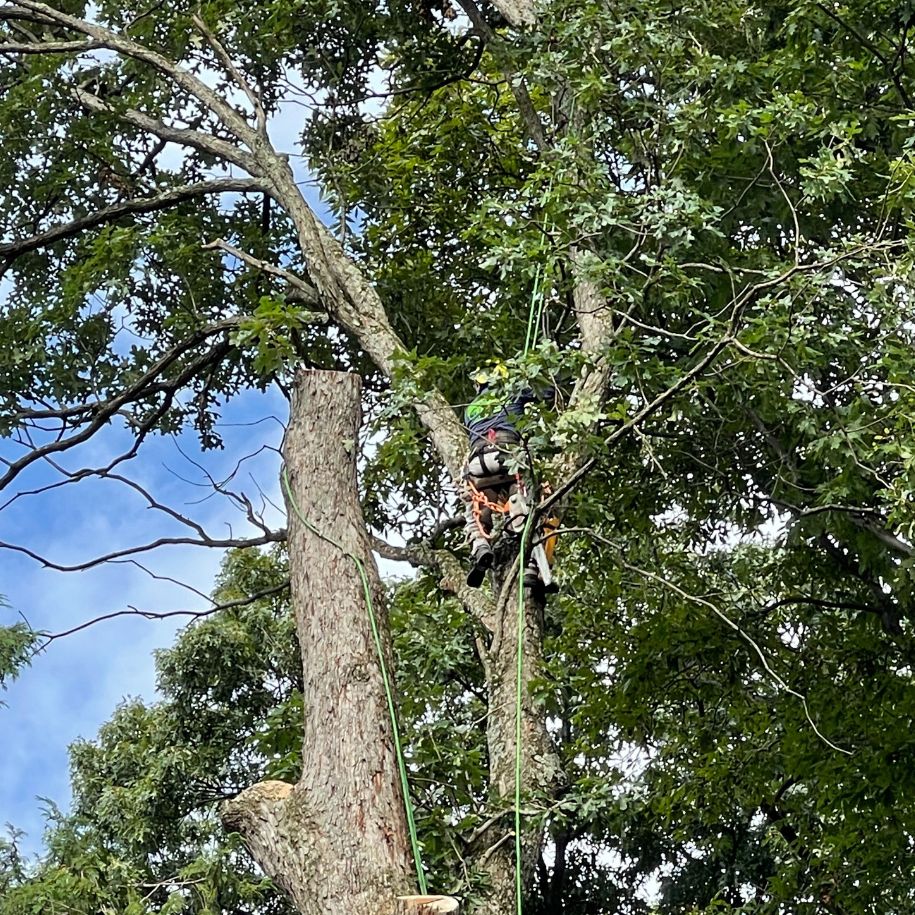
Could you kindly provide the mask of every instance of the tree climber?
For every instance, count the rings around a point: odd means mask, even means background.
[[[506,382],[509,370],[499,362],[492,368],[478,371],[473,376],[478,396],[466,407],[464,420],[470,440],[470,448],[461,483],[461,495],[465,505],[465,535],[471,550],[472,567],[466,578],[470,587],[480,587],[495,557],[491,542],[503,529],[520,536],[524,528],[529,508],[528,489],[518,469],[522,439],[516,425],[527,405],[538,400],[551,400],[556,392],[552,388],[539,395],[529,387],[507,400],[493,389],[493,385]],[[526,563],[523,580],[526,588],[544,583],[536,561],[531,555]],[[543,542],[547,561],[551,562],[555,536]],[[551,519],[544,524],[544,534],[556,528]],[[545,585],[546,590],[555,591],[556,587],[550,582]]]

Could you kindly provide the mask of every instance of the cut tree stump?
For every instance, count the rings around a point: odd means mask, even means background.
[[[459,908],[459,901],[453,897],[436,895],[415,895],[411,896],[401,896],[397,897],[399,905],[395,911],[396,915],[439,915],[439,913],[450,913],[457,912]]]

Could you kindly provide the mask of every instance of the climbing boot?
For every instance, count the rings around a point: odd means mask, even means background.
[[[482,584],[485,578],[486,572],[492,567],[494,556],[493,551],[488,547],[475,552],[472,557],[473,564],[467,576],[466,581],[468,586],[474,588],[479,588]]]
[[[525,569],[523,577],[523,585],[525,589],[537,591],[544,595],[558,593],[559,588],[555,580],[551,578],[546,584],[542,578],[536,563],[531,563]]]

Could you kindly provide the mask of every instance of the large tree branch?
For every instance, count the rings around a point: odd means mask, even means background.
[[[198,78],[173,61],[125,36],[92,22],[67,14],[48,5],[34,0],[13,0],[14,6],[30,10],[47,19],[94,39],[105,47],[122,55],[148,64],[193,96],[218,117],[235,136],[252,149],[258,145],[260,134],[251,128],[242,115],[227,103],[225,99]]]
[[[174,188],[154,196],[129,199],[27,237],[0,245],[0,258],[9,261],[17,257],[86,231],[117,221],[131,215],[150,213],[169,208],[179,203],[209,194],[232,193],[243,193],[264,190],[263,183],[251,178],[219,178]]]
[[[74,89],[73,94],[76,101],[88,110],[112,116],[131,124],[166,141],[193,148],[236,165],[241,168],[250,175],[259,176],[261,172],[254,156],[227,141],[201,131],[188,128],[175,127],[135,109],[120,110],[108,104],[99,97],[83,89]]]
[[[15,6],[6,5],[0,7],[0,21],[9,22],[25,22],[43,25],[53,25],[54,21],[31,10]]]
[[[426,541],[399,546],[393,545],[376,536],[370,538],[373,551],[382,557],[393,561],[406,562],[414,567],[437,571],[441,576],[439,584],[443,590],[454,595],[473,616],[478,619],[490,633],[495,632],[496,605],[484,591],[467,586],[465,578],[465,570],[458,558],[447,549],[436,549],[433,544],[439,533],[464,526],[461,518],[449,518],[436,527],[436,531]],[[481,651],[481,657],[485,661],[485,651]]]
[[[573,278],[573,302],[578,325],[582,351],[588,360],[582,373],[574,386],[569,403],[569,410],[585,407],[593,409],[596,414],[607,395],[613,368],[605,354],[614,334],[613,311],[593,279],[587,274],[583,252],[574,249],[570,254]],[[560,455],[551,471],[553,478],[559,480],[567,479],[583,464],[584,456],[580,450],[572,448]]]
[[[257,155],[266,175],[272,182],[274,197],[290,216],[295,226],[300,249],[306,261],[309,276],[318,291],[322,304],[339,324],[355,337],[366,353],[385,375],[393,378],[398,359],[407,353],[406,346],[393,330],[383,304],[371,283],[315,214],[302,195],[287,160],[270,147],[262,147]],[[460,478],[466,449],[466,435],[451,406],[438,390],[433,389],[414,405],[449,473],[456,479]]]
[[[6,43],[0,44],[0,54],[39,54],[70,53],[79,54],[104,48],[102,43],[90,40],[84,41],[42,41],[38,42]]]

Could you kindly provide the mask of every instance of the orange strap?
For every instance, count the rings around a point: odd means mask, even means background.
[[[494,502],[488,499],[486,495],[477,488],[469,477],[465,478],[470,492],[472,504],[472,511],[478,530],[482,537],[488,540],[492,540],[492,533],[486,531],[481,519],[482,508],[487,508],[491,511],[501,514],[507,514],[511,511],[508,499],[501,502]],[[516,481],[521,485],[520,476],[516,476]]]
[[[552,567],[553,561],[553,556],[558,536],[555,532],[560,526],[559,517],[552,516],[545,520],[542,527],[543,545],[548,564]]]
[[[501,502],[493,502],[482,492],[474,485],[472,481],[468,478],[467,483],[469,487],[473,503],[478,510],[482,507],[488,508],[493,511],[500,513],[507,513],[509,510],[509,503],[507,499]]]

